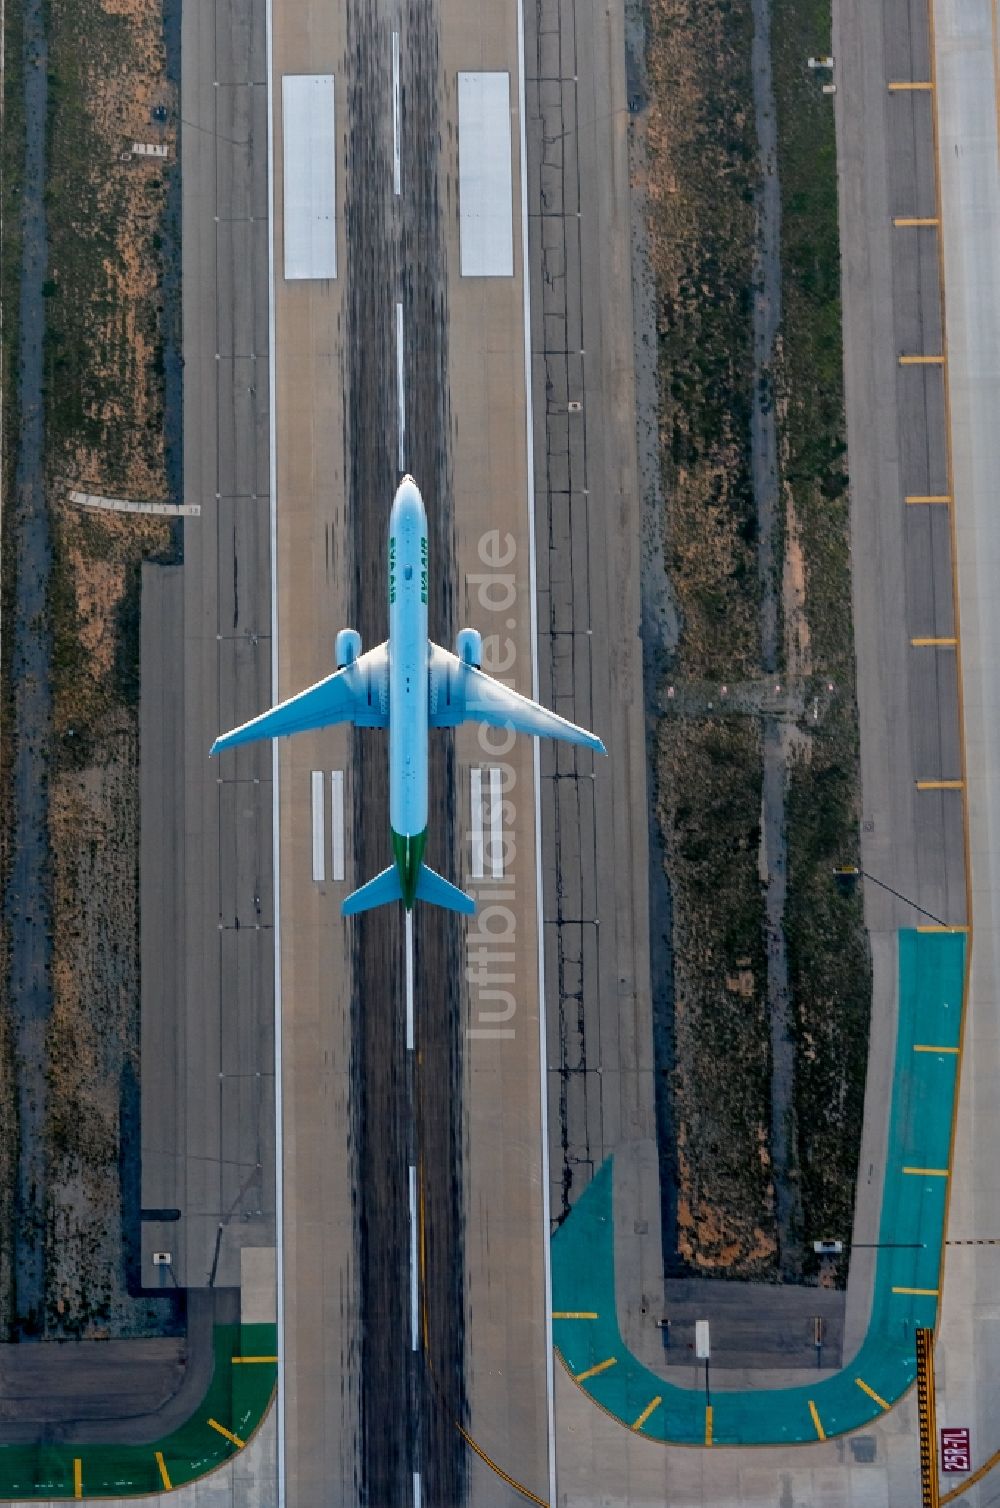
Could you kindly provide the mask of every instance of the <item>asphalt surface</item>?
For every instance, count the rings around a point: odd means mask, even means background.
[[[273,901],[271,879],[270,750],[249,748],[221,764],[206,753],[217,733],[250,717],[270,700],[266,206],[267,168],[263,5],[234,0],[211,11],[184,9],[181,27],[182,196],[183,200],[184,501],[199,503],[202,515],[185,525],[183,568],[146,566],[141,681],[142,1206],[181,1210],[178,1222],[142,1224],[142,1281],[147,1286],[239,1286],[242,1246],[274,1246]],[[171,1269],[152,1266],[152,1251],[171,1252]]]
[[[17,1080],[18,1142],[11,1288],[15,1310],[11,1327],[16,1338],[38,1338],[44,1327],[47,1158],[44,1149],[47,1095],[45,1039],[52,1006],[50,873],[47,804],[47,777],[52,733],[51,638],[46,611],[52,552],[44,484],[44,303],[42,289],[47,267],[47,237],[45,213],[45,147],[48,100],[47,51],[44,12],[39,0],[29,0],[23,14],[25,159],[21,193],[21,258],[16,371],[18,424],[12,517],[4,527],[14,558],[13,642],[9,652],[13,718],[12,769],[8,778],[14,818],[4,903],[5,945],[10,955],[9,998]]]

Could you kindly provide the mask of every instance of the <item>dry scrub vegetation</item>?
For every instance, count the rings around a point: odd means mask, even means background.
[[[49,280],[46,286],[47,487],[53,538],[50,610],[53,635],[54,752],[49,790],[53,920],[53,1008],[48,1037],[48,1122],[49,1194],[46,1334],[123,1334],[140,1320],[124,1296],[121,1171],[123,1159],[139,1150],[122,1142],[138,1132],[127,1111],[138,1077],[138,631],[140,562],[171,551],[171,526],[158,517],[83,514],[68,501],[69,488],[142,498],[165,497],[162,254],[167,171],[161,161],[119,160],[132,141],[163,140],[175,151],[173,131],[151,125],[151,107],[172,104],[165,64],[160,0],[50,0],[50,75]]]
[[[646,57],[650,102],[644,120],[648,237],[657,290],[665,563],[680,611],[681,637],[664,674],[678,689],[675,711],[661,722],[652,756],[673,916],[673,1055],[668,1094],[675,1143],[677,1250],[692,1270],[742,1278],[778,1277],[770,1139],[771,1058],[761,837],[762,757],[760,723],[749,715],[720,717],[719,684],[760,680],[760,592],[750,450],[755,192],[760,172],[750,67],[753,26],[750,0],[648,0]],[[773,372],[783,501],[777,568],[784,682],[793,679],[801,717],[785,711],[787,890],[784,924],[795,1035],[794,1129],[803,1247],[814,1232],[850,1235],[867,1046],[870,970],[859,899],[837,895],[830,867],[857,860],[859,784],[843,403],[836,164],[832,109],[804,64],[807,55],[829,51],[830,0],[772,0],[772,62],[778,111],[782,225],[782,318]],[[822,720],[810,716],[816,695],[822,700]],[[815,1275],[808,1255],[798,1276]]]

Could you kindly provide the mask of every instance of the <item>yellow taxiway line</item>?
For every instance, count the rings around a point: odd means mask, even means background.
[[[245,1444],[244,1440],[228,1429],[213,1418],[210,1417],[207,1422],[214,1430],[236,1446],[242,1449]]]
[[[928,92],[933,90],[933,82],[929,81],[890,81],[887,86],[889,92]]]
[[[925,779],[915,781],[917,790],[960,790],[964,788],[964,781],[960,779],[949,779],[943,780]]]
[[[589,1311],[553,1311],[552,1316],[553,1320],[595,1320],[599,1318],[598,1312]]]
[[[617,1364],[617,1357],[611,1357],[575,1375],[575,1381],[580,1382],[586,1381],[596,1375],[600,1374]]]
[[[662,1396],[657,1394],[635,1420],[631,1426],[632,1432],[639,1431],[662,1401]]]
[[[275,1355],[234,1355],[231,1359],[232,1365],[241,1364],[277,1364],[279,1358]]]
[[[945,358],[943,354],[899,354],[898,361],[899,366],[923,366],[927,365],[944,366]]]
[[[927,1176],[947,1178],[950,1175],[948,1169],[942,1169],[908,1166],[904,1166],[902,1170],[905,1175]]]
[[[909,505],[932,504],[939,504],[950,505],[952,500],[950,494],[938,494],[934,495],[905,495],[905,503]]]
[[[172,1490],[172,1484],[164,1459],[162,1452],[156,1450],[155,1457],[163,1487],[168,1491]]]
[[[713,1409],[711,1405],[706,1405],[705,1414],[705,1431],[704,1442],[707,1447],[713,1445]]]
[[[959,1046],[942,1046],[930,1044],[914,1044],[913,1048],[914,1052],[935,1053],[957,1055],[959,1054]]]
[[[893,217],[893,225],[896,227],[905,228],[928,227],[937,227],[940,223],[937,217]]]
[[[884,1411],[888,1411],[891,1406],[872,1388],[865,1381],[859,1377],[855,1377],[856,1384],[862,1391],[876,1402]]]
[[[83,1495],[82,1484],[82,1458],[74,1458],[73,1467],[74,1499],[82,1499]]]
[[[903,1286],[894,1286],[891,1291],[896,1294],[912,1296],[916,1296],[939,1297],[939,1289],[933,1289]]]
[[[953,647],[957,645],[957,638],[953,637],[911,637],[911,645],[914,647]]]
[[[814,1427],[818,1437],[821,1441],[826,1439],[826,1435],[819,1417],[814,1401],[809,1398],[808,1405]]]

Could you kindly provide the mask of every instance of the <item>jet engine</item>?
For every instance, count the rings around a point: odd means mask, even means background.
[[[335,643],[335,656],[338,669],[342,669],[354,663],[360,655],[362,647],[361,635],[355,629],[345,628],[338,632]]]
[[[456,640],[456,654],[463,663],[478,669],[481,665],[482,651],[482,636],[477,630],[470,628],[463,628],[458,634]]]

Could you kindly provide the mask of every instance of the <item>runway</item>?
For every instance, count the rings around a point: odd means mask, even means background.
[[[282,1038],[284,1117],[284,1461],[288,1504],[334,1501],[506,1503],[511,1489],[485,1458],[547,1497],[548,1453],[532,748],[506,749],[509,853],[501,901],[515,935],[513,1036],[485,1030],[482,961],[496,941],[463,935],[454,920],[421,907],[415,916],[414,1049],[407,1050],[402,914],[377,913],[347,927],[338,914],[343,895],[387,862],[386,751],[380,735],[329,730],[280,750]],[[328,672],[335,630],[353,623],[368,646],[385,636],[385,525],[401,462],[420,482],[430,525],[431,636],[448,645],[464,621],[488,630],[488,577],[510,598],[498,627],[513,647],[516,685],[531,691],[531,607],[522,276],[473,282],[458,274],[456,79],[458,68],[509,71],[516,110],[517,35],[515,6],[472,21],[459,5],[355,6],[340,14],[305,4],[273,15],[273,106],[279,112],[282,74],[332,72],[336,91],[338,279],[314,283],[275,282],[275,425],[279,696]],[[500,759],[465,734],[436,738],[430,787],[441,851],[427,856],[446,875],[470,883],[469,768]],[[311,774],[344,771],[346,872],[343,884],[312,880]],[[275,266],[281,270],[281,114],[275,113]],[[412,1208],[417,1216],[419,1347],[411,1348]],[[399,33],[399,195],[395,194],[393,33]],[[519,245],[519,184],[511,206]]]

